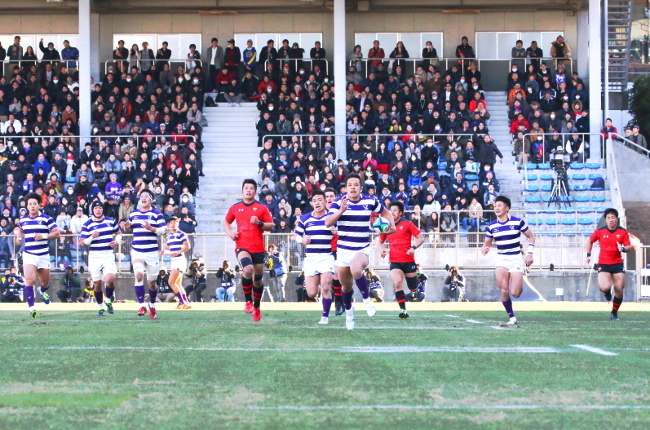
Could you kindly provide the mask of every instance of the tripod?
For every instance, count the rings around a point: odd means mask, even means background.
[[[566,184],[566,173],[562,173],[558,172],[556,178],[553,182],[553,187],[551,192],[551,196],[547,207],[550,207],[554,202],[557,207],[561,209],[562,207],[567,208],[571,207],[569,196]]]

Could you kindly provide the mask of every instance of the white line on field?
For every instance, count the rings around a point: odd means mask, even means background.
[[[49,347],[24,347],[23,350],[99,350],[103,351],[108,350],[157,351],[173,350],[192,351],[232,351],[257,352],[261,351],[268,352],[299,352],[303,351],[326,352],[363,353],[421,353],[425,352],[432,353],[529,353],[533,354],[544,353],[561,353],[559,349],[548,347],[459,347],[443,346],[433,347],[399,346],[378,347],[374,346],[362,347],[311,348],[232,348],[210,347],[161,347],[117,346],[64,346],[60,347],[53,346]]]
[[[613,352],[607,351],[599,348],[593,347],[586,345],[574,344],[576,345],[571,345],[572,347],[580,349],[597,354],[607,356],[616,356],[619,354]]]
[[[498,326],[490,326],[490,328],[498,330],[507,330],[507,328]]]
[[[575,411],[586,410],[646,410],[650,409],[650,405],[567,405],[563,404],[551,405],[542,404],[476,405],[464,405],[450,404],[448,405],[325,405],[303,406],[290,405],[270,406],[251,406],[247,409],[260,411],[269,410],[309,411],[314,410],[571,410]]]
[[[354,330],[376,330],[380,329],[383,330],[472,330],[472,327],[455,327],[423,326],[405,326],[400,327],[392,326],[374,326],[362,327],[356,326]],[[323,326],[297,326],[292,328],[296,328],[303,329],[307,328],[316,329],[324,329]],[[327,329],[346,329],[346,327],[342,326],[331,326]]]
[[[482,324],[482,322],[480,321],[475,320],[471,319],[466,319],[466,321],[474,324]]]
[[[460,318],[459,316],[455,315],[444,315],[447,317],[456,318]]]

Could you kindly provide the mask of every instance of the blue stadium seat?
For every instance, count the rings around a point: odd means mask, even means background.
[[[590,198],[587,196],[576,196],[575,199],[576,202],[581,203],[586,203],[590,201]]]
[[[562,219],[562,225],[567,226],[572,226],[576,225],[576,221],[575,218],[564,218],[566,219]]]
[[[543,195],[542,200],[544,203],[549,203],[551,199],[550,196],[544,196]]]
[[[559,213],[566,215],[572,215],[576,212],[572,209],[562,209],[564,210],[560,210]]]
[[[586,166],[587,169],[596,170],[601,168],[601,164],[600,163],[590,162],[592,163],[587,163]]]
[[[580,207],[576,209],[579,214],[588,214],[593,212],[593,209],[585,207]]]
[[[576,163],[571,163],[570,168],[576,170],[580,170],[585,168],[585,166],[583,163],[579,163],[575,162]]]
[[[163,255],[163,262],[171,262],[171,257],[168,255]]]
[[[581,225],[592,225],[593,223],[593,221],[591,219],[587,218],[581,218],[578,220],[578,224]]]
[[[550,164],[548,163],[542,163],[538,165],[538,169],[543,170],[550,170],[551,168]]]
[[[593,196],[591,199],[592,202],[604,202],[606,201],[606,197],[604,195],[601,195],[597,196]]]
[[[602,175],[600,174],[589,174],[588,177],[589,180],[593,180],[597,179],[602,178]]]
[[[536,174],[530,174],[527,176],[527,180],[531,181],[535,181],[539,178],[538,177]]]
[[[597,213],[601,214],[608,208],[604,207],[596,207],[592,209],[594,210],[593,211]]]
[[[526,203],[537,203],[541,202],[541,198],[538,196],[527,196],[525,200]]]
[[[447,166],[447,164],[445,163],[438,163],[438,170],[445,170]]]
[[[537,164],[533,163],[526,163],[526,169],[530,170],[534,170],[537,169]]]
[[[556,226],[557,224],[557,220],[554,218],[547,218],[545,224],[551,226]]]
[[[580,181],[588,179],[586,178],[588,177],[584,174],[574,174],[570,177],[574,180]]]
[[[477,175],[474,173],[466,173],[465,175],[465,179],[468,181],[475,181],[479,179],[478,175]]]
[[[592,230],[586,229],[580,229],[580,232],[582,236],[591,236],[592,232],[593,234]]]
[[[586,185],[582,184],[580,185],[576,185],[573,187],[575,191],[585,191],[589,190],[589,187]]]
[[[551,174],[542,174],[541,176],[540,174],[540,179],[544,181],[549,181],[553,180],[553,175]]]
[[[550,184],[546,184],[541,186],[541,191],[549,192],[552,191],[552,186]]]
[[[540,188],[539,186],[535,185],[528,185],[525,189],[526,192],[538,192]]]

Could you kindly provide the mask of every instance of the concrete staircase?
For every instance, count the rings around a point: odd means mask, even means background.
[[[487,108],[490,114],[490,124],[488,127],[490,135],[503,155],[504,156],[503,163],[499,163],[497,157],[497,162],[494,168],[496,176],[500,183],[501,193],[510,198],[514,208],[521,208],[523,204],[521,180],[521,176],[517,171],[515,163],[515,158],[512,154],[513,148],[512,140],[509,129],[507,97],[503,91],[485,92],[485,99],[487,103]]]
[[[255,125],[259,116],[255,103],[242,103],[240,107],[229,107],[227,103],[222,103],[217,107],[205,107],[203,113],[209,124],[203,130],[202,136],[204,147],[202,154],[204,176],[200,182],[200,188],[197,194],[197,205],[198,233],[214,233],[223,232],[222,221],[229,207],[241,198],[241,183],[246,178],[258,179],[255,175],[258,169],[259,154],[260,148],[257,147],[257,132]]]

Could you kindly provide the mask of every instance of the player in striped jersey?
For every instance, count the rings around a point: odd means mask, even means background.
[[[25,278],[25,297],[29,307],[31,317],[36,318],[37,313],[35,306],[34,284],[38,276],[41,286],[38,291],[46,305],[50,303],[50,297],[47,291],[49,287],[50,275],[50,258],[48,241],[59,237],[60,232],[53,219],[49,216],[40,212],[41,206],[41,197],[34,192],[26,196],[27,209],[28,213],[20,218],[19,223],[15,230],[17,236],[16,241],[17,246],[24,238],[23,267]]]
[[[166,249],[161,251],[161,255],[165,254],[169,254],[171,258],[170,270],[171,269],[168,283],[176,295],[178,302],[176,309],[191,309],[185,290],[182,284],[182,277],[187,268],[187,261],[184,255],[191,247],[188,239],[185,233],[178,229],[179,220],[177,216],[172,216],[167,224]]]
[[[131,259],[136,280],[135,287],[136,296],[140,305],[138,316],[143,316],[146,312],[144,301],[145,292],[144,283],[144,276],[146,271],[149,294],[149,315],[152,320],[157,318],[155,303],[157,295],[156,280],[160,267],[158,237],[164,235],[167,230],[163,215],[152,207],[153,195],[150,191],[145,190],[140,193],[139,208],[132,212],[125,227],[133,227],[133,237],[131,255]]]
[[[333,276],[332,285],[332,290],[335,307],[335,315],[338,316],[342,315],[344,312],[344,308],[342,298],[342,287],[336,271]],[[336,198],[336,192],[333,188],[329,187],[325,189],[325,198],[328,212],[332,204]],[[335,234],[332,238],[332,249],[334,258],[336,259],[337,247],[337,237]]]
[[[504,196],[498,196],[495,201],[494,209],[497,219],[488,225],[482,253],[487,256],[494,242],[497,249],[498,255],[495,272],[497,284],[500,289],[501,301],[510,319],[507,325],[517,325],[517,319],[512,307],[512,302],[510,296],[517,298],[522,294],[524,265],[529,266],[533,263],[533,254],[535,239],[531,230],[525,220],[508,215],[511,205],[510,199]],[[521,256],[521,233],[529,239],[528,249],[525,259]]]
[[[353,282],[357,285],[361,293],[368,315],[373,317],[377,311],[370,301],[368,286],[365,274],[365,270],[369,264],[370,246],[370,221],[372,213],[378,213],[389,221],[389,227],[383,234],[388,235],[395,232],[395,224],[389,211],[381,204],[377,198],[362,195],[362,182],[360,176],[356,174],[350,174],[345,178],[346,194],[332,204],[325,222],[327,227],[336,226],[338,231],[336,267],[343,289],[342,295],[344,306],[346,310],[346,327],[351,331],[354,327],[354,310],[352,306],[353,290]]]
[[[312,212],[302,216],[296,224],[295,231],[297,241],[305,245],[305,257],[303,265],[307,293],[311,299],[317,295],[320,287],[322,298],[323,313],[318,324],[328,324],[332,298],[331,286],[334,272],[334,258],[332,250],[332,239],[334,235],[334,227],[325,227],[325,218],[328,212],[324,192],[316,190],[312,193],[311,200]]]
[[[95,200],[90,204],[91,217],[83,224],[80,239],[81,245],[89,247],[88,260],[88,268],[93,282],[94,296],[99,307],[98,316],[104,316],[107,307],[110,314],[114,313],[113,303],[114,299],[115,279],[117,271],[115,261],[114,248],[120,244],[122,239],[118,225],[114,219],[104,216],[104,209],[101,201]],[[105,283],[106,294],[104,304],[104,296],[101,283]]]

